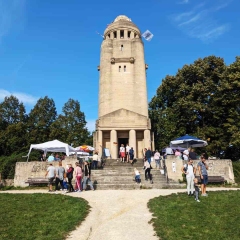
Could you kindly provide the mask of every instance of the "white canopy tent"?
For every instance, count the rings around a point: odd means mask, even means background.
[[[30,149],[27,156],[27,161],[28,161],[31,150],[34,149],[45,151],[44,152],[45,155],[48,152],[65,152],[68,157],[71,151],[72,152],[76,152],[74,148],[70,146],[66,143],[64,143],[58,140],[52,140],[54,141],[49,141],[44,143],[36,144],[31,144]]]

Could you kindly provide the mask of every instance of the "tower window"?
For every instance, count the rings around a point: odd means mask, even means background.
[[[124,66],[124,72],[126,72],[126,66]]]
[[[136,32],[135,34],[134,32],[134,38],[138,37],[137,36]]]
[[[121,66],[119,66],[119,72],[121,72]]]
[[[131,31],[128,31],[128,38],[132,37],[131,36]]]
[[[121,51],[123,51],[123,45],[121,45]]]
[[[108,39],[110,39],[110,34],[108,34]]]
[[[124,38],[124,30],[120,30],[120,38]]]
[[[118,38],[117,37],[117,32],[115,31],[114,33],[113,31],[114,39]]]

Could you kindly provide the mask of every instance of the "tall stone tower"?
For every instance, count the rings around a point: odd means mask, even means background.
[[[121,144],[128,144],[135,149],[135,157],[142,157],[144,147],[151,147],[152,140],[150,130],[151,129],[150,120],[148,117],[148,109],[146,79],[146,69],[149,67],[145,64],[144,55],[144,45],[142,40],[140,31],[136,25],[126,16],[120,15],[107,27],[104,33],[104,39],[101,46],[100,66],[97,67],[100,72],[99,85],[99,106],[98,119],[96,122],[96,131],[94,135],[94,146],[101,153],[104,148],[108,148],[113,159],[118,157],[119,148]]]

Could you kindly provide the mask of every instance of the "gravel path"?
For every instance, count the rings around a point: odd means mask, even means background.
[[[148,223],[151,220],[152,216],[147,207],[147,202],[152,198],[162,195],[168,195],[172,193],[185,192],[185,189],[155,189],[151,190],[106,190],[90,191],[79,193],[72,193],[67,195],[77,197],[81,197],[87,200],[91,207],[91,211],[84,222],[72,232],[70,234],[67,240],[127,240],[131,239],[142,240],[155,240],[159,239],[155,235],[152,225]],[[13,190],[7,192],[16,193],[46,193],[46,191],[40,190],[17,191]],[[217,188],[209,188],[210,191],[225,190],[235,190],[237,189]]]

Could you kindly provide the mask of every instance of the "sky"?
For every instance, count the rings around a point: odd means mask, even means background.
[[[142,33],[148,30],[155,35],[150,42],[143,39],[145,48],[145,61],[149,66],[147,74],[148,101],[151,101],[162,81],[167,75],[174,75],[183,65],[193,63],[196,59],[214,55],[224,58],[227,65],[235,61],[235,57],[240,55],[240,33],[239,29],[240,23],[239,13],[240,9],[240,0],[150,0],[146,1],[140,0],[123,0],[119,1],[105,0],[91,0],[87,1],[77,0],[51,0],[47,1],[37,0],[0,0],[0,102],[7,96],[14,95],[25,105],[27,113],[31,110],[39,98],[47,96],[55,101],[58,114],[61,113],[63,105],[71,98],[80,102],[81,109],[85,114],[88,129],[93,132],[95,122],[98,117],[98,101],[99,73],[96,68],[100,63],[100,49],[102,38],[97,32],[102,34],[109,23],[113,22],[118,15],[126,15],[138,26]]]

